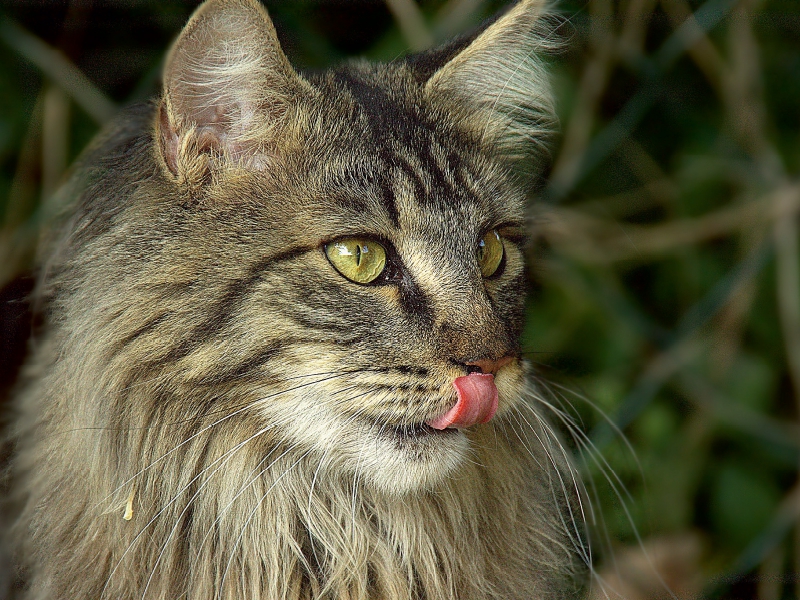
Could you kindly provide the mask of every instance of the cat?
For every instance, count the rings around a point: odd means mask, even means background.
[[[45,241],[35,299],[44,319],[16,394],[11,481],[18,513],[10,538],[27,584],[20,598],[163,599],[561,599],[581,597],[588,568],[574,469],[548,420],[520,348],[525,288],[525,205],[533,174],[542,167],[555,122],[552,94],[541,52],[549,43],[543,1],[523,0],[477,31],[436,49],[384,64],[355,61],[322,73],[298,73],[287,61],[266,11],[256,0],[208,0],[196,10],[167,57],[162,95],[152,103],[127,109],[85,152],[58,197],[65,208]]]

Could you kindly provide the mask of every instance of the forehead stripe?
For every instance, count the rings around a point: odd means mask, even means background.
[[[453,184],[458,180],[457,169],[461,163],[456,152],[449,151],[446,157],[437,160],[431,150],[436,142],[432,124],[425,121],[419,111],[405,106],[399,101],[391,97],[380,87],[357,77],[352,73],[340,71],[334,76],[350,93],[363,112],[373,141],[377,148],[379,157],[390,166],[400,170],[411,181],[416,201],[422,205],[430,205],[439,195],[446,200],[454,194],[462,195],[463,191]],[[392,185],[384,186],[383,199],[384,205],[394,225],[398,224],[396,200],[390,190]],[[444,172],[445,168],[454,169],[450,176]],[[440,193],[434,195],[433,189]],[[412,155],[416,160],[409,160]]]

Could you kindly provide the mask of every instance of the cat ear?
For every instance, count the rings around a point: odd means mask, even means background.
[[[485,29],[430,76],[425,84],[425,94],[435,103],[448,107],[461,125],[484,143],[492,144],[498,153],[510,160],[515,161],[547,151],[547,141],[557,125],[549,77],[541,56],[543,51],[552,50],[558,46],[543,16],[547,0],[522,0]]]
[[[196,10],[168,55],[164,75],[164,87],[157,126],[161,153],[166,167],[179,182],[202,183],[213,170],[229,165],[258,169],[266,166],[275,152],[274,141],[291,105],[306,84],[293,70],[281,49],[272,23],[263,7],[256,0],[208,0]]]

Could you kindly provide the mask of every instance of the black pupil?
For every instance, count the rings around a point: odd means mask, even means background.
[[[355,254],[355,258],[356,266],[360,266],[361,256],[361,248],[360,244],[356,244]]]

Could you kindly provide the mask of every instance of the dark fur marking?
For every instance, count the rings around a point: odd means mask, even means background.
[[[353,165],[345,168],[337,178],[343,180],[338,184],[349,187],[352,182],[356,182],[367,189],[373,191],[377,191],[379,197],[393,227],[399,228],[399,215],[393,190],[389,179],[388,164],[384,151],[380,149],[378,153],[377,160],[371,161],[367,164],[361,163],[357,166]],[[361,213],[366,214],[372,211],[374,204],[351,194],[341,197],[338,190],[334,190],[330,198],[335,204],[350,210],[357,210]]]
[[[215,385],[235,382],[245,380],[253,380],[263,376],[257,372],[258,368],[264,366],[268,361],[276,356],[286,345],[276,341],[244,360],[228,368],[197,380],[191,381],[200,385]]]
[[[431,393],[433,390],[429,387],[422,384],[412,384],[408,383],[396,384],[380,384],[370,383],[367,387],[370,389],[408,392]]]
[[[421,204],[424,203],[428,195],[427,187],[421,176],[414,167],[410,164],[406,158],[401,155],[395,153],[391,153],[387,150],[382,150],[382,155],[389,164],[403,173],[410,181],[414,189],[414,195],[417,202]]]
[[[402,172],[412,184],[416,201],[422,206],[429,206],[436,201],[449,204],[454,196],[461,198],[470,193],[460,171],[464,163],[455,152],[449,152],[446,160],[449,177],[433,157],[432,148],[436,129],[412,108],[407,108],[389,96],[384,90],[349,73],[338,72],[337,80],[346,86],[367,117],[380,159],[390,166]],[[398,223],[396,200],[391,192],[391,187],[387,182],[382,184],[384,205],[394,225]],[[399,141],[405,151],[417,153],[421,169],[415,168],[404,154],[394,149],[393,139]],[[448,146],[466,142],[454,132],[454,139],[448,140]],[[422,171],[431,179],[431,185],[426,185]]]
[[[305,523],[298,523],[298,529],[303,532],[300,544],[302,554],[309,571],[309,575],[313,576],[320,587],[324,586],[324,583],[327,578],[324,570],[318,558],[314,545],[313,535]],[[310,581],[308,584],[309,590],[312,588]],[[310,592],[308,597],[311,597]]]
[[[408,131],[407,123],[409,119],[408,113],[400,108],[397,102],[392,100],[384,89],[369,83],[346,71],[338,71],[335,75],[337,80],[348,89],[367,117],[370,125],[371,131],[375,139],[385,143],[391,137],[389,133],[402,135]]]
[[[333,342],[339,346],[349,347],[355,345],[359,340],[356,338],[350,339],[336,338]]]
[[[417,144],[416,131],[426,127],[407,110],[400,106],[398,102],[389,97],[385,90],[362,80],[347,72],[338,72],[335,78],[348,89],[367,117],[371,132],[380,158],[390,166],[397,167],[404,171],[413,182],[416,194],[423,195],[425,188],[418,174],[396,153],[390,150],[392,138],[399,139],[403,145],[413,147]],[[382,185],[384,205],[393,224],[397,226],[399,217],[395,199],[388,182],[384,181]]]
[[[413,581],[412,593],[415,600],[428,600],[428,597],[418,571],[416,568],[412,568],[412,583]],[[442,561],[437,552],[437,561],[440,566],[441,572],[445,569]]]
[[[399,212],[397,208],[396,198],[389,182],[383,176],[380,186],[384,208],[386,209],[392,224],[395,228],[399,228]]]
[[[446,161],[448,170],[449,170],[453,179],[456,191],[461,193],[462,196],[475,194],[476,190],[472,190],[465,177],[465,173],[468,168],[461,157],[455,152],[448,152]]]
[[[353,330],[353,324],[345,323],[324,322],[309,316],[308,314],[298,311],[286,311],[285,315],[292,319],[299,324],[306,328],[337,335],[352,334]],[[337,338],[337,343],[344,345],[353,344],[356,340],[352,338],[349,339]],[[328,340],[319,340],[323,342]]]
[[[399,366],[391,368],[403,374],[416,375],[423,377],[427,376],[429,372],[426,368],[420,368],[408,366]]]
[[[169,351],[161,360],[169,362],[176,362],[187,356],[202,346],[210,335],[219,331],[229,324],[235,315],[235,309],[255,284],[259,282],[267,270],[286,260],[290,260],[314,248],[305,246],[291,248],[281,253],[258,262],[250,268],[246,276],[232,281],[221,295],[221,299],[213,307],[208,318],[192,330],[183,341]]]
[[[451,184],[446,175],[441,169],[433,155],[430,142],[425,144],[421,144],[417,150],[420,161],[426,167],[426,171],[432,179],[432,188],[435,192],[419,199],[420,202],[428,201],[428,204],[440,198],[449,198],[448,191],[459,197],[463,195],[462,191],[454,188]]]
[[[424,293],[407,274],[399,287],[400,292],[399,297],[399,302],[403,310],[408,314],[417,318],[427,326],[432,326],[433,322],[433,317],[431,305],[427,297]]]
[[[116,355],[126,348],[129,345],[141,337],[153,331],[170,316],[170,312],[164,312],[139,327],[128,335],[117,341],[112,347],[110,353],[110,357]]]

